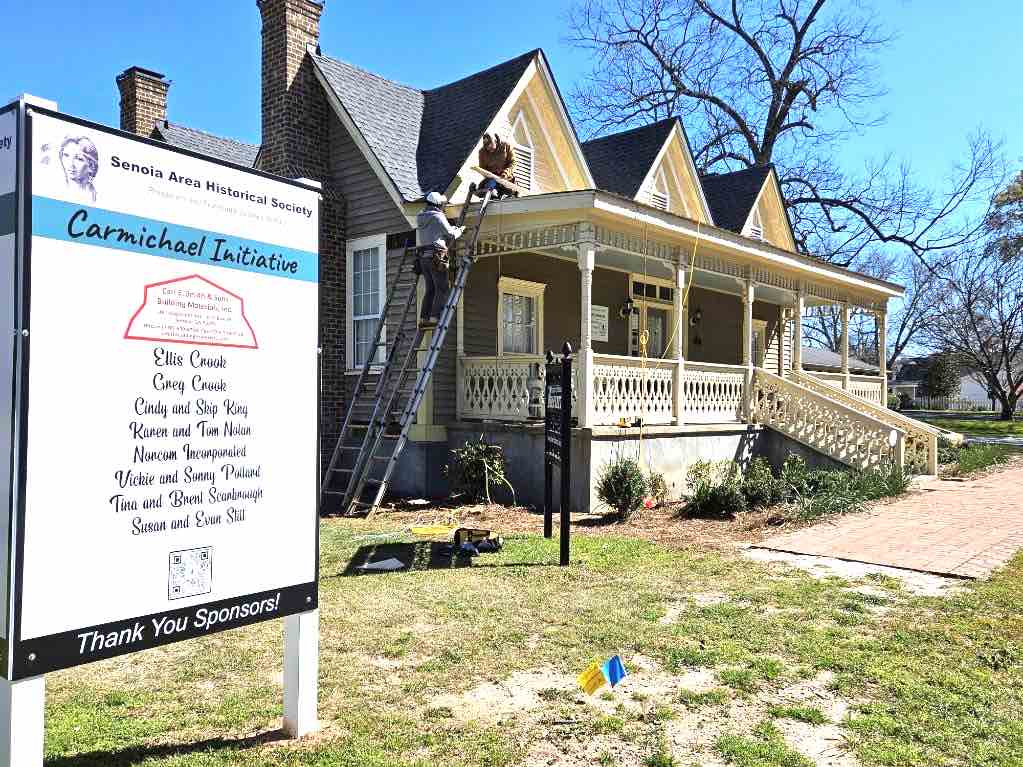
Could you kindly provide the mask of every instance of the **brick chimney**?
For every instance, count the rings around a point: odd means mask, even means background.
[[[120,106],[120,129],[148,137],[153,133],[155,122],[167,120],[167,95],[170,84],[161,73],[134,66],[117,75],[116,81],[121,95]]]
[[[327,106],[321,86],[317,80],[307,53],[308,49],[318,50],[320,18],[324,8],[323,3],[315,0],[256,0],[262,19],[262,145],[259,164],[263,170],[291,177],[302,176],[323,181],[326,173]]]

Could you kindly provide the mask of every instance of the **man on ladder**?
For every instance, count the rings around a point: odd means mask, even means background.
[[[450,262],[448,252],[447,239],[457,240],[465,231],[465,226],[452,226],[445,216],[444,207],[447,203],[447,197],[433,190],[426,197],[426,208],[417,215],[417,231],[418,265],[424,281],[425,294],[423,300],[419,325],[424,330],[435,328],[442,310],[446,302],[449,288],[448,273]]]

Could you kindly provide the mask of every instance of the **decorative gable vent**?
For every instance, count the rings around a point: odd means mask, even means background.
[[[535,167],[534,146],[526,120],[524,111],[520,111],[513,125],[512,132],[512,145],[515,158],[514,174],[515,178],[515,183],[525,191],[534,191]]]
[[[654,207],[664,211],[669,211],[670,203],[670,198],[663,168],[658,173],[651,191],[651,195],[650,204]]]
[[[748,237],[755,240],[764,241],[764,234],[759,212],[755,210],[748,230]]]

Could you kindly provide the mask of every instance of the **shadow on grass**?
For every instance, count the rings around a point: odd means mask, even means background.
[[[223,738],[213,738],[192,743],[169,744],[135,747],[118,751],[96,751],[70,756],[52,758],[45,760],[46,767],[128,767],[141,764],[152,759],[184,757],[194,754],[218,751],[236,751],[286,741],[291,742],[280,728],[239,739]]]
[[[425,541],[412,543],[385,543],[361,546],[353,555],[341,576],[387,575],[392,572],[404,572],[462,568],[471,566],[472,562],[468,557],[458,557],[454,555],[451,544]],[[392,559],[400,561],[403,566],[392,570],[366,569],[366,566],[385,562]]]

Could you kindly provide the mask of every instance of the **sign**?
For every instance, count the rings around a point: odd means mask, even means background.
[[[556,360],[552,352],[547,353],[545,392],[545,438],[544,461],[545,476],[544,531],[545,538],[551,538],[553,534],[553,468],[559,466],[561,479],[559,502],[560,526],[560,565],[566,567],[569,563],[569,537],[570,533],[569,502],[571,479],[571,447],[572,363],[571,346],[566,342],[563,347],[562,360]]]
[[[213,161],[38,108],[26,118],[25,259],[30,279],[21,298],[28,304],[26,390],[18,416],[25,439],[17,457],[25,479],[17,516],[14,577],[15,618],[10,678],[17,679],[316,608],[317,604],[318,189]]]
[[[595,342],[607,342],[609,339],[609,306],[593,305],[591,308],[591,340]]]
[[[16,252],[18,127],[19,110],[14,105],[0,112],[0,312],[2,316],[0,323],[0,416],[0,667],[6,667],[9,628],[9,564],[12,500],[12,457],[14,449],[12,413],[14,404],[16,319]]]

